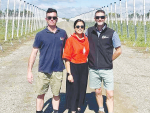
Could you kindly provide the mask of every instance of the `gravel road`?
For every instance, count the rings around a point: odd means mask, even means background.
[[[150,79],[150,55],[137,52],[136,50],[122,45],[123,52],[121,56],[114,61],[114,72],[115,88],[114,92],[115,104],[115,113],[150,113],[150,87],[149,83]],[[0,57],[0,107],[0,113],[35,113],[36,100],[35,87],[35,83],[37,75],[38,61],[38,56],[33,68],[34,80],[33,84],[29,84],[26,79],[27,71],[27,64],[32,48],[33,41],[33,37],[30,41],[23,43],[21,47],[14,51],[10,54],[4,57]],[[87,113],[95,113],[97,109],[97,106],[93,90],[92,91],[88,86],[87,90],[86,101],[82,109],[82,112]],[[64,71],[64,77],[61,90],[61,94],[60,113],[67,113],[67,110],[64,109],[65,99],[65,69]],[[50,89],[49,92],[46,94],[44,108],[44,113],[51,113],[52,109],[51,103],[51,99],[52,95]],[[57,25],[66,30],[69,35],[73,33],[73,24],[66,22],[62,22]],[[104,93],[104,100],[106,99],[105,92]]]

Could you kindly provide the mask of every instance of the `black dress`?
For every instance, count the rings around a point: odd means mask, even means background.
[[[80,109],[82,104],[83,106],[84,102],[86,93],[87,84],[88,74],[88,63],[76,64],[70,62],[71,73],[73,76],[74,82],[72,83],[68,81],[68,78],[66,81],[66,108],[71,110],[72,111],[76,111],[79,106]]]

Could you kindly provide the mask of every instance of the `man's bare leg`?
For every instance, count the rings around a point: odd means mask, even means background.
[[[114,109],[114,100],[113,96],[114,96],[113,90],[106,90],[107,100],[106,102],[108,110],[108,113],[113,113]]]
[[[45,94],[41,94],[43,95],[38,95],[36,101],[36,110],[38,111],[42,111],[44,103],[44,98]]]
[[[60,97],[61,96],[53,96],[52,103],[53,108],[54,110],[58,110],[59,109]]]
[[[104,111],[103,104],[102,89],[100,87],[99,89],[95,89],[96,99],[99,107],[99,111],[101,108],[101,111]]]

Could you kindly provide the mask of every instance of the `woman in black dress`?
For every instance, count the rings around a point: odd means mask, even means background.
[[[63,55],[63,59],[65,59],[65,64],[67,72],[66,91],[66,108],[70,110],[73,113],[79,112],[81,110],[81,106],[85,103],[84,102],[86,91],[87,86],[88,70],[87,58],[89,53],[89,44],[88,39],[85,35],[84,33],[85,25],[84,21],[80,19],[79,19],[75,21],[74,24],[75,33],[68,38],[66,42],[64,51]]]

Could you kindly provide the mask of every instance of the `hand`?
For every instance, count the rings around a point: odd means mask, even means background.
[[[28,72],[27,77],[28,82],[31,84],[32,84],[33,80],[33,76],[32,72]]]
[[[68,81],[70,82],[74,82],[73,76],[71,75],[72,74],[68,75]]]

